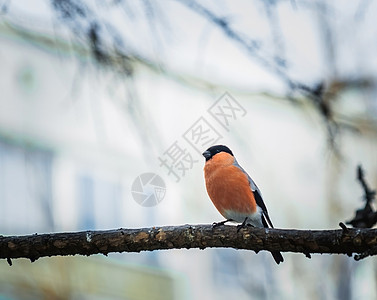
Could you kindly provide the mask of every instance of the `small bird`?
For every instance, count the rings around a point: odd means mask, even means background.
[[[214,205],[220,213],[226,220],[218,223],[214,223],[214,226],[222,225],[228,222],[242,223],[238,226],[238,230],[248,225],[265,228],[273,228],[267,209],[263,201],[261,193],[259,189],[255,183],[242,167],[238,163],[232,152],[227,146],[221,145],[216,145],[209,148],[202,154],[205,158],[204,174],[207,192]],[[283,257],[279,251],[272,251],[271,253],[277,264],[284,261]]]

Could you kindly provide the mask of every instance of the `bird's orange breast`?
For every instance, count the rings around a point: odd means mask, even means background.
[[[213,203],[219,212],[226,218],[227,218],[224,214],[226,210],[230,210],[245,214],[251,214],[256,212],[256,204],[253,192],[250,187],[247,175],[243,171],[233,164],[234,162],[234,157],[227,153],[222,152],[217,154],[207,161],[204,168],[204,172],[207,191]]]

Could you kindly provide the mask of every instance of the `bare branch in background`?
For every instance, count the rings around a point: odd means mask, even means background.
[[[285,59],[284,46],[284,37],[280,29],[278,17],[276,13],[277,1],[263,1],[273,38],[274,46],[279,47],[280,54],[275,48],[275,55],[269,57],[266,53],[261,42],[256,40],[251,37],[243,35],[234,30],[231,24],[225,16],[218,16],[209,9],[194,0],[176,0],[200,15],[222,31],[227,37],[247,52],[249,56],[258,62],[264,68],[274,74],[284,82],[289,91],[289,98],[294,98],[296,93],[305,97],[314,104],[314,106],[322,116],[327,129],[330,144],[332,149],[338,151],[335,140],[338,133],[339,124],[333,119],[332,103],[329,98],[325,97],[326,87],[324,83],[326,78],[322,78],[322,81],[316,84],[309,85],[299,80],[293,78],[289,73],[288,65],[291,63]],[[328,17],[327,6],[318,5],[317,9],[325,16]]]
[[[376,191],[369,188],[369,187],[365,180],[364,170],[363,170],[361,165],[359,165],[357,171],[357,178],[361,185],[364,191],[364,196],[365,204],[364,208],[357,210],[355,216],[352,220],[346,222],[350,224],[354,227],[361,228],[370,228],[374,226],[377,222],[377,211],[375,211],[371,205],[376,195]],[[372,251],[370,255],[374,255],[377,248]]]
[[[286,63],[285,42],[283,34],[281,30],[280,22],[278,13],[276,7],[276,0],[270,1],[266,1],[262,0],[266,14],[269,24],[270,30],[272,37],[274,49],[274,59],[276,64],[286,68]]]
[[[375,85],[373,77],[368,77],[367,73],[347,75],[342,73],[339,49],[345,48],[339,45],[339,33],[337,29],[338,7],[325,1],[290,1],[274,0],[257,2],[262,8],[270,33],[260,38],[247,31],[238,29],[236,20],[224,12],[219,13],[211,7],[211,3],[192,0],[175,0],[179,5],[192,12],[218,30],[231,42],[246,53],[250,60],[257,62],[265,70],[277,78],[285,85],[288,98],[292,100],[300,99],[313,106],[322,118],[331,148],[338,153],[336,140],[342,129],[352,129],[356,133],[354,122],[347,122],[347,117],[336,113],[338,100],[347,88],[365,89]],[[111,71],[124,82],[129,81],[128,86],[133,84],[132,78],[135,71],[135,62],[142,60],[162,74],[168,75],[169,70],[164,69],[164,41],[168,40],[170,32],[176,29],[176,24],[169,24],[170,11],[166,9],[157,1],[144,0],[140,2],[122,0],[92,3],[80,0],[49,0],[55,21],[63,30],[68,31],[73,42],[88,50],[96,66]],[[285,20],[280,13],[282,8],[286,9],[287,4],[294,13],[309,12],[317,24],[322,37],[320,44],[325,54],[323,74],[313,75],[309,83],[293,71],[299,64],[292,55],[289,38],[286,34],[283,25]],[[361,28],[363,18],[368,17],[368,9],[373,2],[366,0],[360,0],[355,10],[355,28]],[[143,45],[135,43],[131,34],[134,26],[139,26],[140,22],[146,29],[144,39],[152,42],[148,47],[148,56],[144,52]],[[113,11],[120,12],[129,27],[125,28],[111,21]],[[10,1],[2,1],[2,12],[10,10]],[[369,87],[361,84],[370,81]],[[128,106],[136,102],[131,99]],[[138,99],[135,93],[132,98]],[[88,64],[79,62],[80,65]],[[307,72],[312,72],[308,67]],[[361,83],[357,86],[353,83]]]
[[[106,20],[101,20],[99,16],[83,2],[79,0],[52,0],[51,3],[53,12],[55,13],[58,20],[72,32],[72,38],[77,42],[90,49],[92,54],[93,60],[103,67],[107,67],[120,75],[132,76],[133,72],[132,64],[130,61],[132,55],[128,52],[124,46],[126,41],[123,41],[122,35]]]
[[[276,75],[288,85],[291,89],[298,89],[304,86],[306,90],[310,90],[310,87],[297,82],[289,77],[285,71],[283,65],[275,61],[274,57],[270,58],[265,56],[260,41],[251,38],[246,36],[242,35],[232,28],[229,20],[225,17],[218,16],[209,9],[195,1],[191,0],[176,0],[195,12],[219,28],[226,36],[237,44],[265,68]]]

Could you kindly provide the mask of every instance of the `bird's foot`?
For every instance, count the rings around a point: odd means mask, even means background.
[[[238,232],[243,228],[247,227],[249,224],[247,224],[247,221],[248,217],[246,217],[244,221],[241,223],[243,224],[237,225],[237,232]]]
[[[228,219],[220,222],[215,222],[212,224],[212,228],[213,228],[223,225],[228,222],[233,221],[232,219]]]

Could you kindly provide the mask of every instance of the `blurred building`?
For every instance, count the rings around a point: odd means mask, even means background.
[[[97,95],[89,89],[96,82],[90,82],[88,94],[79,87],[77,96],[73,88],[66,84],[76,63],[63,56],[69,55],[68,50],[56,44],[48,44],[51,38],[2,24],[0,59],[3,65],[0,76],[3,93],[0,104],[0,233],[4,235],[20,235],[44,232],[69,231],[92,229],[118,228],[132,225],[126,218],[135,214],[127,210],[123,202],[126,197],[129,201],[131,179],[138,174],[127,176],[127,172],[132,166],[129,157],[134,148],[119,137],[119,142],[111,148],[100,140],[114,137],[99,137],[101,129],[95,128],[102,120],[93,120],[92,108],[107,116],[111,113],[108,107],[98,107],[89,101],[108,101],[108,95]],[[185,280],[182,276],[159,267],[153,254],[147,254],[139,259],[113,256],[113,258],[91,257],[61,257],[42,259],[34,264],[24,260],[15,261],[10,268],[1,262],[0,273],[0,299],[172,299],[185,298],[184,289]],[[140,225],[147,216],[140,214],[136,216]],[[29,35],[27,41],[19,35]],[[116,117],[123,117],[122,112],[118,112]],[[124,126],[117,131],[127,131]]]

